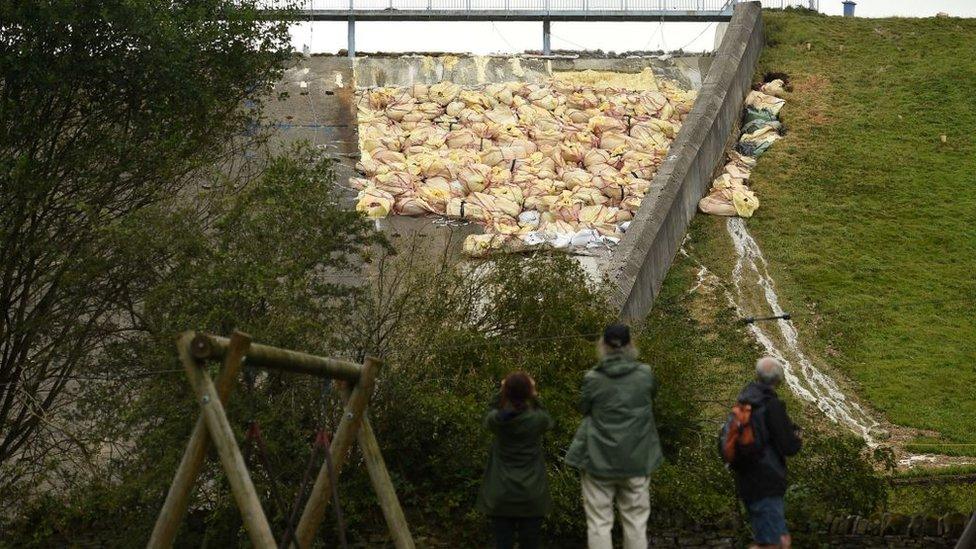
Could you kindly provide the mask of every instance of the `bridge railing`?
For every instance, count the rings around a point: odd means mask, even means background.
[[[705,11],[719,12],[731,9],[737,0],[304,0],[300,5],[300,9],[309,11],[362,10],[433,10],[456,11],[497,11],[512,10],[537,11],[648,11],[678,12]]]

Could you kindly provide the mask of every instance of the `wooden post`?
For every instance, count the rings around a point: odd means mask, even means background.
[[[358,431],[373,388],[374,382],[383,362],[368,356],[362,368],[362,374],[352,391],[344,409],[342,417],[334,435],[330,449],[337,479]],[[310,547],[319,526],[324,518],[327,505],[331,496],[331,479],[327,463],[324,463],[319,472],[296,530],[296,540],[299,547]]]
[[[368,413],[364,413],[358,436],[359,446],[363,456],[371,482],[376,493],[394,544],[397,549],[414,549],[415,545],[395,490],[369,419]],[[347,401],[350,397],[348,390],[343,390],[343,399]]]
[[[171,547],[187,509],[194,484],[203,466],[209,446],[209,437],[203,415],[199,416],[161,511],[158,517],[147,546],[151,548],[166,548]],[[242,332],[236,331],[231,336],[223,367],[218,376],[217,391],[221,402],[226,402],[241,367],[244,356],[251,342],[251,337]],[[190,344],[187,338],[191,336],[183,335],[177,343],[182,346]]]
[[[180,357],[201,407],[210,438],[217,450],[252,544],[256,547],[274,549],[276,544],[232,430],[220,401],[216,388],[202,361],[197,360],[192,357],[189,344],[194,334],[188,333],[181,337],[179,348]]]

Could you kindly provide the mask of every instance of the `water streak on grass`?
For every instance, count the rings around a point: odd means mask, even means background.
[[[860,436],[872,447],[877,445],[875,438],[879,424],[857,403],[850,401],[832,378],[814,365],[801,348],[793,320],[781,319],[774,322],[754,322],[748,325],[748,329],[769,355],[779,358],[784,365],[786,383],[797,396],[814,404],[830,419],[847,427]],[[768,265],[758,244],[749,233],[743,220],[737,217],[728,219],[727,228],[735,247],[737,256],[732,278],[736,294],[734,304],[742,317],[757,311],[753,307],[769,307],[773,316],[786,314],[780,304],[773,280],[768,271]]]

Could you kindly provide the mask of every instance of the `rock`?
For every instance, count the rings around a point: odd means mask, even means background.
[[[948,537],[952,539],[958,539],[964,530],[967,523],[967,516],[961,513],[948,513],[940,519],[940,534],[945,537]]]
[[[936,536],[940,535],[939,521],[939,517],[932,515],[923,517],[921,525],[921,533],[927,536]]]
[[[907,531],[911,520],[908,516],[897,513],[892,514],[887,514],[883,517],[881,527],[881,535],[892,535],[905,534]]]

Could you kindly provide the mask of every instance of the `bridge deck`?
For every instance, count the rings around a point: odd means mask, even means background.
[[[656,10],[564,10],[556,11],[534,10],[464,10],[442,9],[423,10],[401,9],[382,9],[302,10],[302,17],[315,21],[343,21],[351,19],[362,21],[388,21],[392,20],[415,21],[435,20],[440,21],[569,21],[676,21],[697,22],[728,21],[731,17],[731,11],[718,10],[696,11]]]
[[[300,13],[309,20],[380,20],[503,21],[507,20],[538,21],[725,21],[730,19],[737,0],[305,0],[299,3]]]

